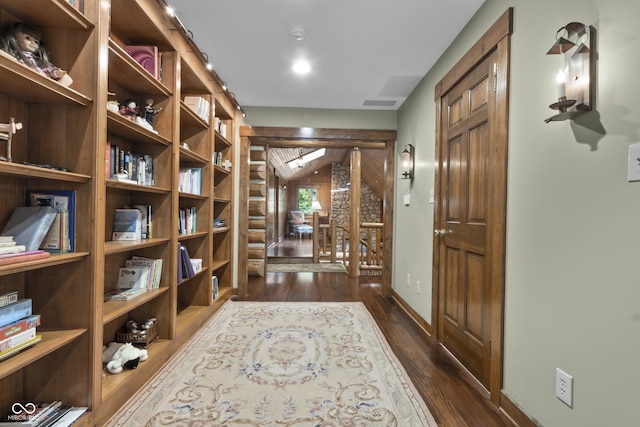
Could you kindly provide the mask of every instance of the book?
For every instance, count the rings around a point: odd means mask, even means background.
[[[218,295],[219,283],[218,278],[215,274],[213,277],[212,275],[212,298],[214,301],[217,297]]]
[[[61,418],[51,425],[51,427],[67,427],[71,425],[77,421],[88,409],[87,407],[71,407],[71,409]]]
[[[113,231],[112,236],[112,240],[116,241],[123,240],[139,240],[141,235],[141,212],[137,209],[130,209],[124,208],[122,209],[116,209],[114,219]]]
[[[40,325],[40,315],[32,315],[6,325],[0,328],[0,341],[31,328],[35,328]]]
[[[23,331],[8,337],[0,340],[0,356],[5,352],[10,350],[18,346],[31,339],[35,338],[36,334],[36,328],[32,327],[27,329]]]
[[[19,320],[32,315],[32,299],[21,299],[16,302],[0,308],[0,327],[2,327]]]
[[[16,291],[12,291],[1,294],[0,295],[0,307],[2,307],[8,305],[12,303],[17,302],[18,298],[18,292]]]
[[[135,205],[131,207],[139,210],[141,214],[141,239],[150,239],[152,236],[152,205]]]
[[[126,267],[140,266],[144,266],[148,267],[150,272],[147,284],[147,289],[158,289],[161,277],[162,263],[162,259],[155,259],[133,256],[132,259],[126,261],[125,264]]]
[[[11,406],[12,413],[4,416],[0,420],[0,426],[40,426],[44,420],[61,405],[61,401],[55,401],[51,402],[39,402],[35,403],[31,402],[25,403],[18,403]]]
[[[0,361],[4,360],[15,355],[20,352],[31,347],[42,340],[42,335],[36,335],[35,337],[3,353],[0,353]],[[1,422],[0,425],[4,425]]]
[[[191,258],[191,262],[193,269],[194,273],[198,274],[201,270],[202,272],[202,266],[203,260],[201,259],[197,259]]]
[[[26,251],[37,250],[44,239],[57,214],[57,210],[50,206],[26,206],[16,208],[13,212],[9,220],[0,234],[6,236],[12,236],[18,245],[24,246]]]
[[[37,206],[47,202],[52,207],[59,210],[68,210],[67,230],[64,235],[68,235],[68,252],[75,252],[75,224],[76,202],[76,191],[72,190],[27,190],[27,204],[31,206]]]
[[[59,406],[52,411],[40,420],[37,427],[50,427],[67,414],[71,410],[72,406]]]
[[[124,48],[125,52],[130,56],[156,79],[160,80],[160,57],[158,47],[150,45],[125,45]]]
[[[9,254],[13,254],[23,252],[27,251],[26,250],[26,246],[22,245],[12,245],[14,246],[10,246],[0,247],[0,255]]]
[[[119,288],[121,289],[116,289],[109,291],[104,294],[104,301],[124,301],[129,300],[138,296],[144,293],[146,289],[134,288]]]
[[[50,257],[50,253],[43,250],[35,250],[33,251],[29,251],[21,252],[10,254],[4,254],[0,255],[0,266],[14,264],[29,261],[48,258]]]
[[[40,248],[49,252],[59,253],[70,252],[69,229],[69,212],[65,209],[58,209],[58,212],[47,234],[40,247]]]
[[[137,289],[147,290],[147,286],[150,270],[149,266],[132,266],[130,267],[123,267],[119,269],[119,272],[116,287],[118,289],[128,289],[132,288]]]

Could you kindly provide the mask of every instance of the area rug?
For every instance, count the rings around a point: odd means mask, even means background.
[[[344,265],[339,263],[299,263],[291,264],[269,263],[267,266],[267,272],[323,272],[346,273],[347,271]]]
[[[327,426],[370,426],[389,427],[436,426],[435,421],[370,314],[362,303],[239,302],[228,301],[219,310],[143,389],[116,414],[107,425],[112,426],[281,426],[298,427]]]

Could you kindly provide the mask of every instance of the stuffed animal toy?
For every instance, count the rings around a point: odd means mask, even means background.
[[[147,360],[148,355],[147,350],[137,348],[130,343],[119,343],[113,342],[103,348],[102,362],[106,365],[106,369],[109,373],[114,374],[120,373],[125,369],[135,369],[138,365],[139,362]]]

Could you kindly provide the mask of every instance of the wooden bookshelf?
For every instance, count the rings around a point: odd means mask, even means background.
[[[0,222],[5,223],[14,209],[25,204],[25,194],[30,189],[76,190],[75,253],[55,254],[48,258],[0,267],[0,292],[17,290],[21,298],[32,298],[35,314],[40,314],[42,342],[0,363],[0,407],[8,408],[15,402],[61,400],[64,404],[90,407],[78,425],[102,425],[122,404],[164,365],[235,291],[233,284],[233,206],[235,197],[232,171],[239,121],[232,96],[223,90],[194,50],[193,42],[176,29],[176,23],[166,14],[161,0],[85,0],[82,13],[64,0],[0,0],[0,25],[21,20],[40,27],[54,63],[67,71],[74,81],[68,88],[4,55],[0,55],[0,123],[13,117],[24,126],[13,137],[12,162],[0,162],[0,184],[2,191]],[[149,358],[135,370],[112,376],[104,371],[101,358],[102,348],[113,340],[128,320],[144,321],[151,316],[157,318],[160,339],[149,347]],[[114,289],[119,268],[133,255],[163,260],[160,287],[127,301],[103,301],[104,293]],[[111,241],[115,209],[133,205],[152,205],[153,230],[151,239],[132,241]],[[135,155],[147,155],[153,157],[154,181],[150,184],[116,180],[108,166],[112,160],[109,145]],[[108,101],[134,99],[141,108],[152,97],[154,110],[152,130],[106,107]],[[161,58],[161,77],[157,79],[125,52],[125,45],[156,45]],[[203,259],[202,270],[187,280],[177,280],[178,242],[186,247],[191,257]],[[182,166],[202,169],[201,193],[194,194],[178,192],[178,172]],[[178,234],[179,208],[195,207],[197,219],[195,232]],[[203,97],[209,108],[195,113],[184,100],[186,96]],[[212,298],[212,278],[215,274],[219,280],[218,298]],[[225,227],[213,228],[214,219],[225,220]],[[215,156],[227,161],[225,165],[214,163]],[[65,170],[41,167],[48,164]]]

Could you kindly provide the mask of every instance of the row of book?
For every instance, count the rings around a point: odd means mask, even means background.
[[[18,299],[18,291],[11,291],[0,296],[0,360],[6,359],[34,345],[42,339],[42,336],[36,333],[36,329],[40,324],[40,315],[33,314],[32,299]]]
[[[104,301],[108,301],[119,300],[117,301],[129,300],[150,290],[158,289],[160,284],[163,263],[162,259],[156,259],[134,256],[125,262],[125,267],[120,267],[115,290],[104,293]]]
[[[209,123],[210,107],[210,102],[206,98],[199,96],[185,96],[184,101],[187,107],[191,109],[197,116],[207,123]]]
[[[54,401],[52,402],[36,402],[14,403],[11,407],[11,412],[0,418],[0,426],[17,426],[40,427],[64,427],[72,425],[75,422],[87,411],[88,407],[78,407],[65,405],[60,401]]]
[[[189,254],[187,248],[182,244],[178,242],[178,264],[177,279],[178,283],[186,279],[193,277],[202,270],[202,259],[192,259]]]
[[[112,237],[112,241],[132,241],[152,238],[153,232],[153,228],[152,205],[134,205],[132,206],[115,210]]]
[[[107,142],[105,156],[105,177],[111,179],[141,185],[150,186],[154,186],[154,176],[153,157],[149,154],[144,154],[132,153],[131,151],[123,149],[112,143]]]
[[[81,12],[84,12],[84,0],[67,0],[69,4],[70,4],[76,9]]]
[[[184,234],[193,233],[197,231],[197,223],[196,219],[197,215],[195,207],[189,207],[185,208],[179,208],[179,215],[178,230],[179,234]]]
[[[180,168],[178,175],[178,191],[186,193],[201,195],[202,169],[200,168]]]
[[[214,164],[221,167],[226,168],[224,169],[230,170],[231,168],[231,164],[232,164],[230,160],[225,160],[223,157],[223,153],[221,152],[214,152],[213,159],[212,159]]]

